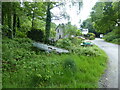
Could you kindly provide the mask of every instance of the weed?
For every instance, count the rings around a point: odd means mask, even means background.
[[[3,72],[3,81],[2,79],[3,84],[3,88],[50,88],[76,88],[94,88],[98,87],[97,84],[106,67],[106,63],[107,59],[106,54],[101,50],[97,48],[99,47],[94,46],[90,48],[86,47],[84,48],[80,48],[82,47],[78,46],[69,54],[64,54],[58,55],[60,54],[51,53],[48,55],[45,53],[41,51],[33,50],[31,43],[33,41],[27,39],[22,40],[21,38],[19,39],[12,39],[14,40],[9,39],[5,38],[7,39],[3,39],[3,61],[2,59],[3,65]],[[86,55],[90,55],[91,56],[86,56]]]

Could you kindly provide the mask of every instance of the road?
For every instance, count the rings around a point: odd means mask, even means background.
[[[96,38],[96,39],[92,41],[92,42],[98,46],[105,51],[108,56],[109,60],[108,61],[108,67],[105,71],[105,72],[101,78],[101,80],[99,82],[99,87],[102,88],[118,88],[118,85],[119,87],[120,89],[120,84],[119,86],[118,83],[118,63],[119,63],[120,66],[120,62],[118,62],[118,57],[119,55],[118,56],[118,52],[120,49],[120,45],[110,43],[106,42],[102,39]],[[120,76],[120,73],[119,74]]]

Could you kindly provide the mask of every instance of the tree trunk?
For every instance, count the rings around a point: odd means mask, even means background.
[[[17,27],[19,30],[20,26],[20,20],[18,16],[17,18]]]
[[[34,12],[33,10],[32,21],[32,30],[34,27]]]
[[[9,12],[7,17],[8,19],[8,21],[9,33],[8,37],[13,38],[12,23],[12,5],[10,1],[9,4],[9,9],[8,7]]]
[[[16,13],[14,13],[13,18],[13,35],[15,38],[16,32]]]
[[[4,25],[4,13],[3,9],[4,7],[2,2],[2,23],[0,24]]]
[[[51,16],[50,7],[51,3],[49,1],[47,7],[47,12],[46,23],[45,32],[46,34],[45,39],[45,43],[48,43],[49,42],[49,38],[51,25]]]

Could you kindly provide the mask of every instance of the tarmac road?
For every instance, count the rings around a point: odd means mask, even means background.
[[[101,78],[101,80],[99,82],[99,88],[118,88],[118,86],[119,86],[120,89],[120,85],[119,85],[118,85],[118,81],[119,81],[120,83],[120,79],[118,80],[118,63],[119,63],[119,68],[120,66],[120,61],[118,62],[118,55],[119,57],[118,53],[119,55],[118,51],[120,51],[120,45],[110,43],[106,42],[102,39],[98,38],[96,38],[96,39],[92,41],[92,42],[98,46],[105,51],[108,56],[109,60],[108,61],[108,67],[106,71],[105,69],[105,72]],[[120,76],[120,73],[119,74]]]

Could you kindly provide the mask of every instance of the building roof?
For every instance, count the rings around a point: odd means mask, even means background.
[[[55,32],[57,29],[58,28],[64,26],[64,24],[60,24],[56,27]]]

